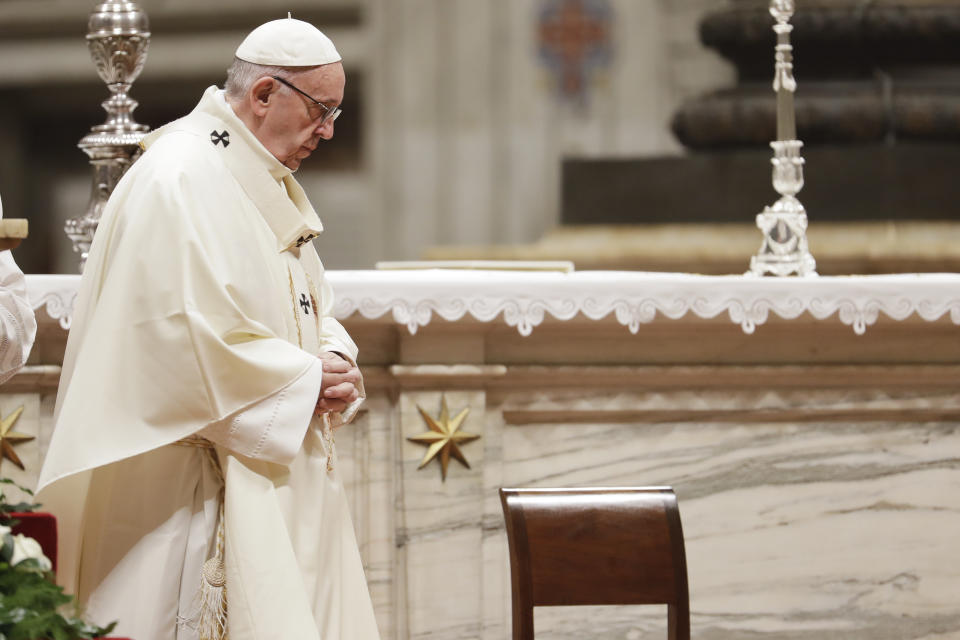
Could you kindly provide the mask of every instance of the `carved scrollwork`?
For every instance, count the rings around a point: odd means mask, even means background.
[[[100,78],[108,85],[125,84],[130,84],[138,77],[143,68],[146,58],[149,45],[149,34],[143,35],[129,35],[88,37],[87,41],[90,52]]]

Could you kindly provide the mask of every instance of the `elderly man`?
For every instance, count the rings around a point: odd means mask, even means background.
[[[292,174],[322,141],[332,138],[346,79],[335,45],[312,25],[288,18],[261,25],[241,43],[223,91],[211,86],[192,113],[150,134],[142,143],[146,151],[119,183],[106,208],[85,269],[64,363],[51,444],[41,475],[41,498],[61,521],[61,580],[80,597],[92,622],[120,621],[115,633],[139,640],[207,639],[361,640],[379,637],[336,461],[332,429],[351,419],[364,395],[353,342],[330,314],[333,298],[311,240],[322,231],[321,223]]]

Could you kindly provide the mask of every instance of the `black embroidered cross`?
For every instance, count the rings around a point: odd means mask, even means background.
[[[225,149],[229,145],[230,141],[230,137],[229,133],[226,129],[222,133],[218,133],[215,129],[210,135],[211,142],[216,146],[218,143],[222,143]]]
[[[310,302],[308,300],[305,294],[301,293],[301,297],[300,298],[299,303],[302,307],[305,315],[309,315]]]

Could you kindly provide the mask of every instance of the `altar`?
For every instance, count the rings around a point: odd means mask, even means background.
[[[336,293],[335,313],[358,342],[368,397],[359,421],[337,433],[337,447],[383,639],[507,638],[510,630],[510,579],[503,520],[497,490],[503,486],[671,485],[677,491],[686,542],[693,634],[697,638],[946,638],[960,635],[960,568],[955,547],[960,534],[960,274],[779,279],[658,273],[419,270],[328,272]],[[30,364],[0,390],[2,416],[25,407],[15,429],[37,438],[15,446],[25,472],[4,461],[3,472],[28,485],[34,483],[49,435],[59,370],[79,276],[28,276],[29,293],[41,326]],[[540,637],[660,638],[665,622],[660,610],[622,607],[536,610]],[[444,471],[440,455],[422,467],[427,448],[411,439],[429,430],[426,416],[474,439],[458,444],[468,467],[451,455]]]

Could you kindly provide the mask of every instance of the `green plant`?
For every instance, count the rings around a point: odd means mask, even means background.
[[[30,502],[8,503],[4,489],[0,486],[0,524],[10,525],[10,513],[25,513],[35,511],[42,505]],[[11,479],[7,478],[0,478],[0,485],[4,484],[11,485],[15,487],[28,496],[33,497],[33,491],[21,486]]]
[[[23,502],[11,505],[7,503],[5,494],[0,490],[0,518],[5,522],[0,525],[0,640],[76,640],[97,638],[108,634],[117,623],[102,627],[87,624],[69,611],[75,608],[74,599],[54,583],[49,559],[45,557],[36,541],[21,534],[13,534],[9,525],[13,522],[8,515],[13,512],[31,512],[39,505]],[[8,479],[0,479],[0,483],[14,485],[32,497],[31,492]]]

